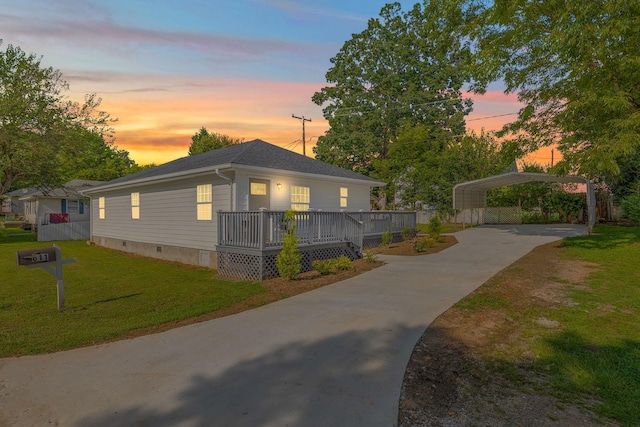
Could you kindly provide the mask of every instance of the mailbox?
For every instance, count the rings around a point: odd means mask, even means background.
[[[57,261],[57,252],[56,247],[51,247],[47,248],[36,249],[17,251],[17,264],[20,266],[26,266],[35,264],[54,263]]]

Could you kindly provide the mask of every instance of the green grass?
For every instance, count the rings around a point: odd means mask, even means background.
[[[638,406],[640,397],[640,228],[603,226],[597,226],[594,235],[568,239],[564,242],[569,257],[595,263],[601,265],[587,279],[587,289],[574,290],[569,296],[577,305],[551,311],[546,317],[562,323],[562,332],[544,335],[534,343],[535,350],[540,357],[539,367],[553,374],[553,385],[557,391],[571,398],[592,395],[598,396],[603,402],[596,409],[602,415],[619,420],[624,425],[640,425],[640,412]]]
[[[265,291],[259,283],[233,282],[217,279],[211,270],[138,257],[90,245],[83,241],[58,242],[64,258],[76,257],[77,263],[64,265],[65,311],[57,311],[55,277],[41,269],[30,269],[16,266],[16,251],[49,246],[51,243],[21,241],[20,237],[4,237],[0,242],[0,357],[51,352],[83,346],[123,337],[131,331],[186,319],[214,312]]]
[[[592,235],[563,240],[566,257],[598,264],[582,286],[575,286],[567,296],[574,304],[516,310],[511,307],[504,307],[504,300],[499,296],[491,294],[491,287],[486,288],[485,292],[474,294],[458,303],[458,307],[475,310],[504,308],[507,315],[524,328],[521,335],[529,340],[528,353],[537,356],[523,366],[518,360],[524,349],[518,347],[511,350],[497,349],[490,363],[498,374],[509,376],[511,371],[520,373],[523,367],[550,381],[548,391],[570,402],[584,402],[590,406],[593,396],[598,403],[593,408],[599,415],[617,420],[622,426],[640,426],[640,412],[637,407],[640,402],[640,228],[604,226],[597,226]],[[541,318],[557,322],[561,327],[551,329],[540,326],[536,320]]]
[[[462,230],[463,228],[462,224],[442,223],[441,234],[445,234],[457,232]],[[417,224],[417,232],[420,234],[430,234],[430,224]],[[465,228],[468,228],[475,226],[467,224]]]
[[[509,302],[499,295],[494,294],[487,292],[475,292],[454,305],[458,308],[469,310],[494,309],[495,310],[509,307]]]

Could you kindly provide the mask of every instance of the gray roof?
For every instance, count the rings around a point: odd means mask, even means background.
[[[22,188],[14,190],[5,194],[8,196],[13,197],[21,197],[29,195],[37,192],[40,190],[36,187],[29,187],[25,188]]]
[[[190,171],[206,168],[242,166],[258,167],[310,174],[321,175],[367,181],[373,186],[379,186],[385,184],[374,179],[312,158],[306,157],[258,139],[251,141],[222,148],[191,156],[185,157],[123,177],[113,180],[95,188],[117,184],[124,184],[141,180],[146,180],[171,175],[186,173]]]
[[[66,197],[75,198],[80,198],[84,197],[80,193],[85,190],[104,183],[104,181],[88,180],[76,179],[64,184],[64,186],[60,188],[56,188],[48,190],[37,190],[22,196],[21,198],[68,198]]]

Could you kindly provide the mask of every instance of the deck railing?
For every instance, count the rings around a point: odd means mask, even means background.
[[[387,231],[394,233],[400,233],[406,228],[416,229],[416,212],[375,211],[369,212],[339,212],[308,211],[297,212],[295,217],[296,233],[300,245],[339,242],[351,242],[359,253],[363,247],[363,239],[368,236],[381,234]],[[282,239],[286,232],[283,211],[264,211],[250,212],[218,212],[218,245],[263,250],[282,246]]]

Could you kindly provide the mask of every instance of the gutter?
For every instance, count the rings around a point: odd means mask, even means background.
[[[235,211],[235,210],[233,206],[233,185],[232,187],[233,180],[227,176],[220,173],[219,168],[215,168],[215,171],[216,175],[228,181],[230,191],[229,192],[229,199],[230,197],[229,203],[230,201],[229,207],[230,211]]]

